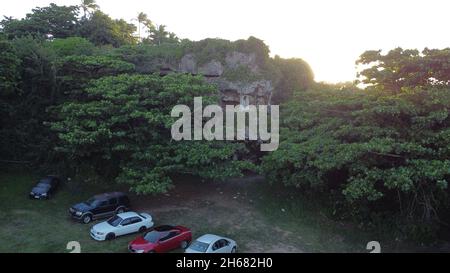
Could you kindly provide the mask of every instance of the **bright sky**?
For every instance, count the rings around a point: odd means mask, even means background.
[[[278,54],[282,57],[299,57],[307,61],[312,67],[318,81],[337,82],[354,80],[356,75],[355,61],[364,50],[377,49],[389,50],[399,46],[406,48],[439,48],[450,47],[450,1],[446,0],[275,0],[128,0],[124,1],[96,0],[102,10],[115,18],[122,18],[130,21],[141,11],[146,12],[155,23],[167,25],[169,31],[175,32],[179,37],[195,40],[211,37],[216,37],[233,40],[247,38],[252,35],[265,41],[270,47],[272,55]],[[0,14],[21,18],[35,6],[45,6],[52,2],[61,5],[76,5],[82,0],[20,0],[18,1],[2,1]]]

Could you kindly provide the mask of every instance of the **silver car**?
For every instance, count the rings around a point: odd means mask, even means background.
[[[210,234],[207,234],[200,237],[191,243],[189,247],[185,251],[185,253],[235,253],[237,250],[237,245],[235,241],[228,238]]]

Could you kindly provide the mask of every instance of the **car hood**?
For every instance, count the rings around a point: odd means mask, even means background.
[[[112,226],[105,221],[105,222],[100,223],[93,226],[92,229],[97,232],[107,233],[114,230],[116,228]]]
[[[49,187],[43,187],[37,186],[33,188],[32,191],[33,193],[38,194],[48,193],[49,189]]]
[[[76,211],[85,212],[90,210],[91,208],[92,210],[91,206],[90,206],[85,203],[77,203],[79,204],[75,204],[72,208],[76,210]]]
[[[152,249],[157,245],[146,240],[141,236],[134,240],[129,244],[132,249],[137,250],[147,250],[147,251]]]

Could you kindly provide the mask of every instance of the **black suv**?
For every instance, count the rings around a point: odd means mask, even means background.
[[[123,213],[125,211],[129,209],[130,202],[128,197],[124,193],[118,192],[111,193],[106,193],[94,196],[85,202],[79,203],[73,206],[68,210],[72,218],[82,222],[86,224],[96,219],[109,217],[115,214]]]

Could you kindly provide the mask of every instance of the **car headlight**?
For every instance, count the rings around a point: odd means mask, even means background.
[[[82,214],[82,212],[78,211],[75,213],[77,216],[81,216]]]
[[[144,250],[135,250],[135,253],[144,253]]]
[[[47,193],[43,193],[40,195],[44,196],[47,196]]]
[[[97,235],[104,235],[104,233],[100,232],[96,232]]]
[[[30,195],[34,195],[34,192],[30,192]]]

